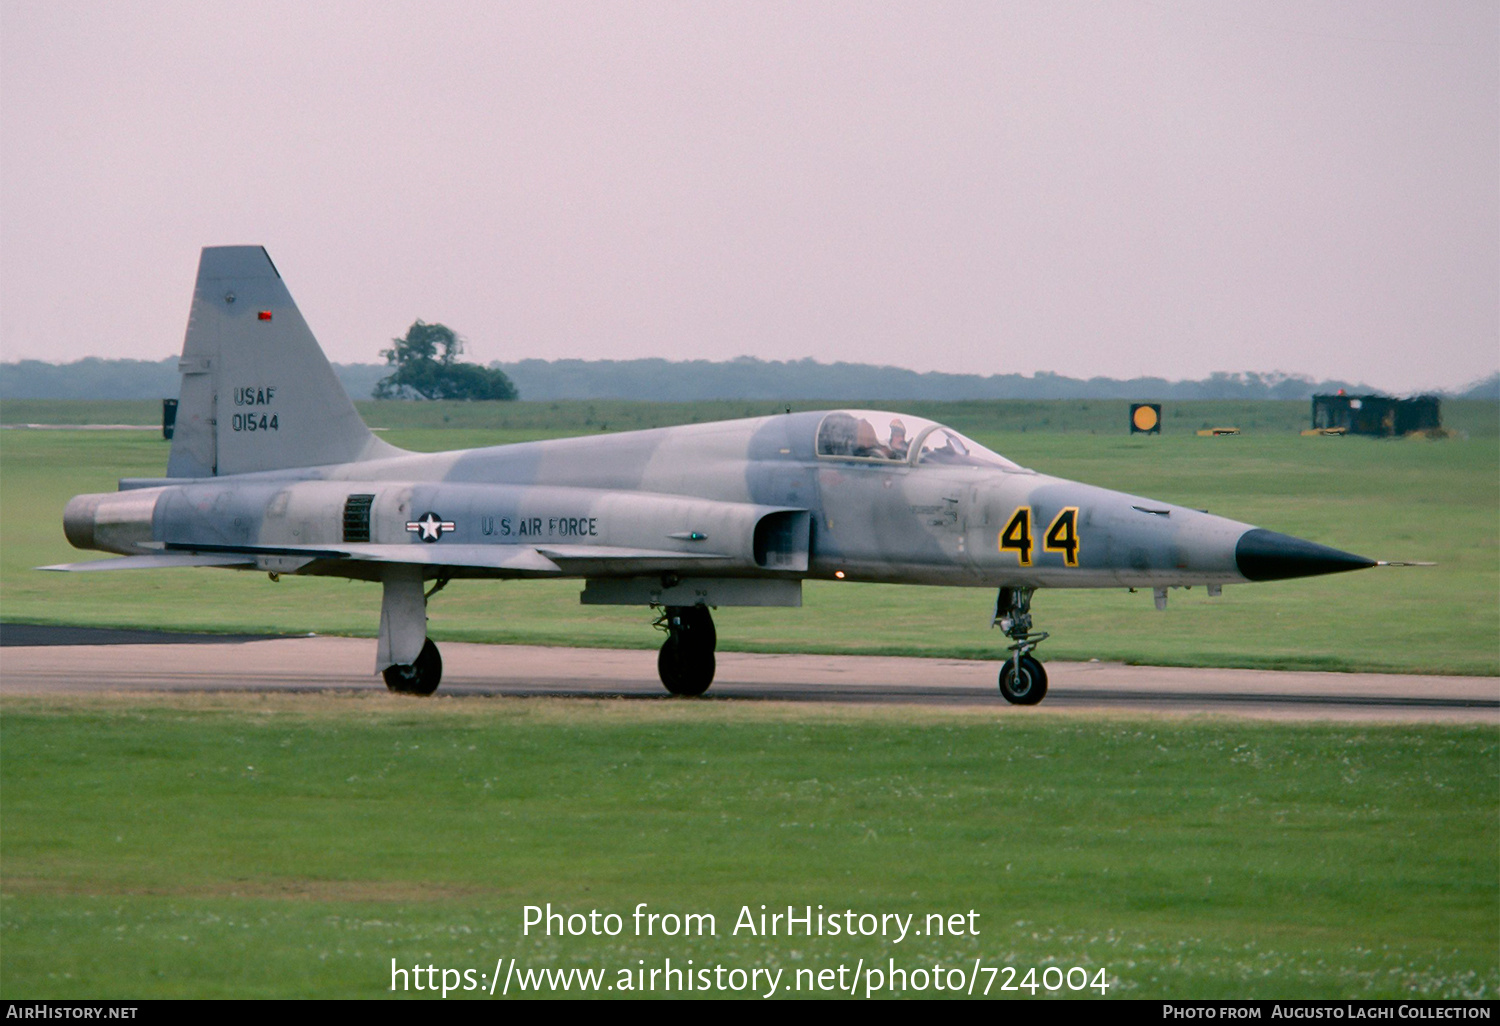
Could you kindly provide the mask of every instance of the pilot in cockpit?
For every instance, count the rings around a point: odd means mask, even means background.
[[[890,458],[890,450],[881,444],[873,426],[869,420],[861,418],[857,425],[853,456],[869,458]]]
[[[893,419],[890,425],[890,438],[888,447],[893,458],[904,460],[907,456],[910,443],[907,437],[905,427],[901,419]]]

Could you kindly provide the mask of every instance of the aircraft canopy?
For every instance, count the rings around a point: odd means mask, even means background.
[[[969,466],[1008,470],[1021,470],[1018,465],[952,429],[928,420],[903,414],[863,410],[847,410],[828,413],[820,423],[817,431],[816,450],[819,457],[929,466]]]

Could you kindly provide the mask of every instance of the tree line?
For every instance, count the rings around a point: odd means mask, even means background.
[[[985,376],[937,373],[843,362],[735,360],[527,360],[482,366],[460,362],[461,345],[446,349],[440,336],[428,346],[419,338],[419,361],[403,375],[401,362],[333,365],[344,387],[356,399],[373,397],[384,380],[387,394],[475,399],[490,388],[534,400],[623,398],[656,401],[719,399],[800,400],[1128,399],[1145,400],[1225,399],[1306,399],[1315,393],[1344,390],[1356,394],[1378,391],[1358,382],[1279,375],[1217,373],[1201,380],[1078,378],[1048,373]],[[179,385],[176,356],[157,361],[88,358],[61,365],[32,360],[0,363],[0,398],[140,399],[177,396]],[[1447,397],[1500,400],[1499,372],[1471,386],[1446,393]],[[442,367],[446,354],[449,377],[440,389],[420,360]]]

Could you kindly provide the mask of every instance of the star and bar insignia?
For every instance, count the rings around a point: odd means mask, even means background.
[[[428,543],[433,543],[438,541],[444,532],[453,532],[456,528],[456,524],[451,521],[446,521],[434,512],[428,511],[416,520],[407,522],[405,527],[408,532],[418,533],[421,541]]]

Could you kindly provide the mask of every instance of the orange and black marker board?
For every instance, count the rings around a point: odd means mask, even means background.
[[[1161,405],[1150,403],[1137,403],[1130,406],[1130,433],[1160,434],[1161,428]]]

